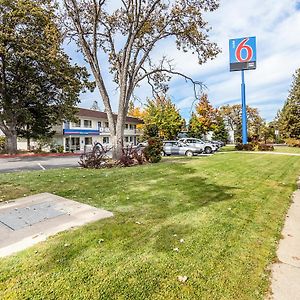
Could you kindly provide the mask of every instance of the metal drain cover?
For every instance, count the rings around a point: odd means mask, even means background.
[[[67,214],[63,209],[59,210],[54,207],[53,203],[49,202],[43,202],[38,204],[37,204],[26,207],[12,209],[0,214],[0,222],[8,227],[13,230],[17,230],[43,221],[52,218]]]

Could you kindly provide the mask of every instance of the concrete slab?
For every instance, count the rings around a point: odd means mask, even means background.
[[[0,222],[0,257],[4,257],[25,249],[41,241],[45,240],[50,236],[62,231],[102,219],[112,217],[113,213],[84,204],[55,195],[48,193],[44,193],[17,199],[0,204],[0,215],[4,221]],[[26,226],[19,226],[18,219],[15,228],[5,223],[6,219],[2,216],[7,216],[14,211],[25,211],[29,208],[38,207],[47,208],[47,205],[53,211],[49,214],[45,213],[45,218],[40,218],[41,209],[39,212],[39,216],[30,223],[33,219],[28,219],[28,214],[26,221],[27,222]],[[16,213],[15,217],[19,217]]]
[[[17,230],[25,227],[32,226],[32,225],[51,218],[68,213],[64,209],[58,210],[56,209],[52,202],[45,202],[36,204],[25,207],[19,208],[12,208],[9,210],[4,212],[0,212],[0,222],[6,226],[13,230]]]
[[[293,202],[288,212],[282,234],[283,237],[280,242],[277,252],[279,263],[274,264],[272,267],[272,271],[271,294],[268,299],[281,300],[300,300],[300,190],[297,190],[293,196]]]

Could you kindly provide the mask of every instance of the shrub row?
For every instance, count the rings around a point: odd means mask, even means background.
[[[58,145],[58,146],[51,148],[50,151],[52,153],[63,153],[64,151],[64,147],[62,145]]]
[[[257,147],[257,150],[260,151],[274,151],[274,146],[272,145],[263,144],[259,144]]]
[[[275,148],[271,145],[263,144],[251,143],[247,143],[249,144],[237,144],[235,147],[236,150],[241,151],[273,151],[274,149]]]

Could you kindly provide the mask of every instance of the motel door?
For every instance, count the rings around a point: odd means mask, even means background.
[[[72,137],[71,140],[71,150],[73,149],[75,151],[79,151],[80,149],[80,138],[78,137]]]
[[[68,137],[67,139],[66,137],[66,142],[65,147],[66,151],[79,151],[80,149],[80,138],[78,137]]]

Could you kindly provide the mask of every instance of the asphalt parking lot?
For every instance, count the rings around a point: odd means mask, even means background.
[[[4,158],[0,158],[0,173],[9,173],[21,171],[46,170],[57,168],[79,167],[78,160],[79,162],[79,156],[64,156],[62,157],[24,157]]]

